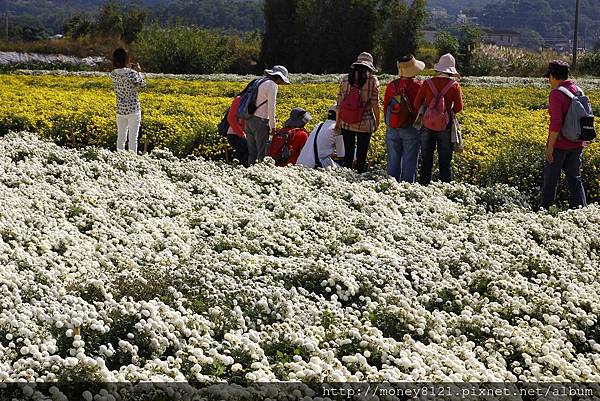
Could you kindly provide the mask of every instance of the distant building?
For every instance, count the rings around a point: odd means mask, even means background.
[[[446,18],[448,17],[448,13],[446,9],[445,8],[435,7],[433,8],[432,8],[430,12],[430,16],[436,18]]]
[[[570,40],[566,41],[560,41],[556,42],[552,45],[552,49],[560,53],[565,52],[571,52],[573,47],[573,42]]]
[[[513,47],[518,46],[520,41],[520,35],[518,32],[510,30],[490,29],[482,29],[483,37],[483,42],[500,46]]]
[[[456,22],[459,24],[474,24],[476,23],[478,18],[476,17],[470,17],[463,13],[462,9],[456,17]]]
[[[51,36],[47,39],[54,40],[58,40],[63,38],[65,36],[61,34],[57,34],[52,36]]]

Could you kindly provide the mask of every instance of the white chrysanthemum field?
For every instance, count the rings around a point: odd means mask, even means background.
[[[282,169],[266,163],[246,169],[200,160],[179,160],[161,151],[145,157],[94,149],[74,151],[38,140],[34,135],[22,133],[0,138],[0,381],[218,381],[241,383],[260,381],[600,381],[600,206],[554,214],[531,212],[516,191],[506,187],[483,189],[458,184],[424,187],[398,184],[383,176],[359,177],[348,171],[315,171],[292,168]]]

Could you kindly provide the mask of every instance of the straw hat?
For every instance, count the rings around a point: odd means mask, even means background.
[[[460,76],[456,68],[455,58],[450,54],[448,53],[441,56],[437,64],[435,64],[434,69],[437,73],[438,72],[449,74],[455,76]]]
[[[373,57],[370,53],[366,52],[362,52],[358,57],[356,61],[351,65],[353,66],[358,65],[362,65],[367,67],[368,68],[373,72],[377,72],[376,68],[374,66],[373,61]]]
[[[411,78],[414,77],[425,69],[425,63],[416,59],[412,56],[410,59],[406,58],[402,62],[398,61],[397,64],[400,78],[401,77]]]
[[[282,79],[286,84],[290,84],[289,76],[287,68],[281,65],[275,65],[272,69],[268,69],[264,70],[264,73],[268,75],[274,76],[276,75],[282,78]]]

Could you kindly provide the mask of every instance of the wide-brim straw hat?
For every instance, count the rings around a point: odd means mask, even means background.
[[[456,65],[455,58],[450,54],[448,53],[441,56],[437,64],[435,64],[434,69],[437,72],[448,74],[455,76],[459,76],[460,75],[456,69]]]
[[[304,109],[299,107],[291,110],[289,119],[284,123],[285,127],[297,128],[301,128],[305,126],[312,118],[311,114]]]
[[[264,73],[271,76],[277,76],[281,77],[285,84],[290,84],[289,75],[287,68],[281,65],[275,65],[272,69],[268,69],[264,70]]]
[[[370,53],[366,52],[362,52],[358,57],[356,61],[352,64],[352,66],[361,65],[365,66],[371,70],[373,72],[377,72],[376,68],[374,66],[373,61],[373,57]]]
[[[425,63],[416,59],[416,58],[412,57],[412,59],[408,61],[404,62],[397,62],[397,66],[400,77],[414,77],[425,69]]]

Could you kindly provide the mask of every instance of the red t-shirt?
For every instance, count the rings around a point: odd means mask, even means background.
[[[388,108],[393,97],[399,93],[401,88],[407,88],[406,92],[411,102],[414,102],[420,89],[422,85],[422,82],[416,79],[412,78],[400,78],[390,82],[387,86],[386,91],[384,97],[384,115],[387,115]],[[414,110],[415,118],[416,120],[416,115],[418,112],[418,110]]]
[[[452,111],[456,114],[463,110],[463,97],[462,90],[459,83],[457,81],[444,96],[445,105],[448,113]],[[421,87],[415,99],[414,106],[415,111],[418,112],[423,102],[427,107],[435,97],[428,83],[424,82]],[[438,92],[441,92],[446,86],[451,78],[443,77],[433,77],[431,79]]]

